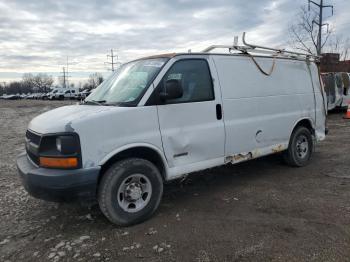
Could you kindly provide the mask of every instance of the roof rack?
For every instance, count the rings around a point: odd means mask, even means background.
[[[229,52],[234,51],[239,51],[243,53],[248,53],[248,52],[260,54],[273,56],[276,57],[282,57],[295,58],[305,60],[313,59],[319,61],[320,57],[315,55],[302,53],[298,52],[290,51],[284,49],[280,49],[268,47],[256,45],[248,43],[247,42],[245,38],[246,36],[246,32],[243,32],[242,40],[243,44],[242,46],[238,45],[238,38],[236,37],[233,45],[213,45],[208,47],[201,52],[207,53],[215,49],[229,49]]]

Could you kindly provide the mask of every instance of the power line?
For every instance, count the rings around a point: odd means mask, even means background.
[[[320,0],[320,3],[317,3],[311,0],[308,0],[308,8],[310,12],[310,4],[312,4],[316,5],[319,9],[319,17],[318,21],[313,20],[312,23],[312,24],[316,24],[318,27],[317,47],[317,55],[321,56],[322,44],[322,27],[326,25],[328,29],[329,24],[327,23],[323,23],[323,9],[326,8],[331,8],[332,10],[332,16],[333,14],[334,5],[323,5],[323,0]]]
[[[107,63],[106,61],[105,64],[110,64],[111,66],[111,71],[115,71],[115,65],[119,65],[121,63],[119,62],[118,61],[118,55],[116,55],[115,56],[114,51],[112,48],[110,51],[110,56],[108,53],[107,58]],[[111,60],[111,62],[108,61],[110,58]],[[115,59],[116,57],[116,61]]]

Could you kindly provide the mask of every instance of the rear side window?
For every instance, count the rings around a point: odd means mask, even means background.
[[[164,85],[167,80],[175,79],[180,81],[183,89],[183,96],[179,98],[165,101],[169,104],[178,103],[196,102],[214,100],[214,94],[212,81],[208,65],[206,60],[202,59],[186,59],[175,62],[163,78],[160,84]]]

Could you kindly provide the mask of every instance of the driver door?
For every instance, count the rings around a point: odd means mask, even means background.
[[[170,167],[188,166],[181,170],[188,170],[194,167],[194,163],[198,167],[202,167],[207,168],[211,165],[222,164],[224,161],[224,145],[225,141],[224,126],[221,109],[221,98],[219,86],[213,81],[210,70],[209,64],[207,59],[203,59],[194,58],[176,60],[163,77],[156,90],[161,90],[166,81],[175,79],[179,81],[183,90],[183,95],[179,98],[167,100],[158,105],[158,113],[160,129],[164,151]]]

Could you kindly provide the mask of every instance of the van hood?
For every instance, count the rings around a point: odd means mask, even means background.
[[[128,107],[105,106],[91,105],[74,105],[70,106],[66,106],[60,107],[44,113],[34,118],[29,124],[28,129],[41,134],[45,134],[63,132],[74,132],[74,127],[78,125],[82,122],[96,118],[106,114],[120,112],[124,112],[133,109]],[[90,123],[93,125],[93,122]]]

